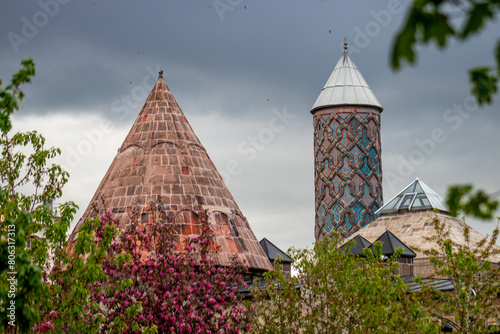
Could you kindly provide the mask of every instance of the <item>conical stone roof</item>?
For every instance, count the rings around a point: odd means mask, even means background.
[[[177,223],[182,224],[182,238],[198,235],[200,231],[196,213],[207,209],[216,241],[220,247],[217,260],[219,265],[229,265],[232,255],[236,254],[254,270],[268,270],[273,269],[249,225],[226,186],[221,177],[166,84],[160,70],[160,76],[106,174],[102,180],[89,205],[73,232],[72,239],[85,219],[95,215],[95,204],[112,213],[117,219],[121,228],[129,224],[131,211],[138,208],[144,218],[150,203],[155,201],[160,197],[167,210],[173,212]],[[104,204],[100,204],[103,198]]]

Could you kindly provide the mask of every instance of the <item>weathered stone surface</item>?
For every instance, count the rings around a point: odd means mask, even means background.
[[[130,221],[128,214],[135,208],[139,208],[139,217],[150,223],[151,218],[147,213],[149,203],[156,201],[160,195],[163,203],[173,213],[176,222],[182,224],[181,241],[200,233],[198,214],[201,210],[207,210],[217,240],[221,250],[218,257],[220,265],[228,265],[232,255],[236,255],[249,264],[252,270],[268,270],[273,269],[247,222],[201,143],[194,132],[166,84],[160,76],[131,129],[124,141],[84,214],[74,230],[71,239],[75,236],[84,220],[100,212],[94,212],[94,204],[113,213],[120,225]],[[99,205],[103,198],[105,205]]]

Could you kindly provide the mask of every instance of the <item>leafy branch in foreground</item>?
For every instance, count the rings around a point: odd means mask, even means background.
[[[39,316],[43,311],[47,301],[55,299],[58,295],[49,295],[47,288],[50,281],[47,276],[51,269],[52,262],[64,257],[66,244],[66,234],[77,208],[73,202],[63,203],[56,215],[52,206],[62,195],[62,188],[67,183],[69,175],[58,165],[51,162],[61,151],[55,147],[46,148],[44,137],[35,131],[24,133],[11,134],[11,115],[19,106],[24,94],[20,89],[21,84],[31,82],[31,78],[35,73],[35,66],[31,58],[22,61],[23,68],[13,75],[11,83],[4,88],[0,87],[0,219],[0,230],[3,235],[0,242],[0,252],[3,265],[0,269],[0,294],[2,305],[8,305],[14,301],[16,309],[14,319],[6,318],[5,308],[0,315],[0,328],[7,332],[27,332],[41,320]],[[10,293],[11,286],[8,280],[13,274],[17,283],[16,292]]]
[[[395,261],[401,254],[402,248],[386,261],[382,261],[382,244],[378,242],[374,244],[374,252],[365,248],[363,257],[355,257],[339,249],[338,235],[330,240],[317,242],[312,250],[291,248],[288,253],[294,260],[294,266],[298,272],[298,277],[286,277],[277,267],[266,276],[266,290],[254,289],[255,302],[250,304],[253,317],[252,327],[259,333],[388,333],[438,333],[438,325],[420,305],[413,295],[407,294],[407,286],[401,278],[393,273],[399,267]]]
[[[37,306],[33,302],[40,294],[43,289],[41,268],[32,264],[31,258],[25,250],[26,244],[25,232],[32,223],[31,216],[26,213],[22,213],[15,220],[9,219],[3,221],[0,230],[0,279],[2,280],[0,286],[0,298],[3,306],[0,315],[0,327],[7,333],[11,332],[15,333],[17,329],[24,333],[28,332],[34,322],[39,319],[40,312]]]
[[[191,238],[180,237],[179,230],[183,227],[174,220],[175,212],[166,211],[160,201],[151,204],[148,214],[152,221],[142,222],[139,215],[131,213],[130,224],[119,233],[110,213],[84,223],[78,233],[76,244],[72,246],[72,254],[66,268],[56,268],[51,275],[58,283],[52,286],[52,294],[62,296],[50,303],[43,314],[55,332],[118,333],[238,333],[250,330],[248,314],[237,293],[239,287],[245,286],[242,275],[249,268],[235,257],[231,265],[224,267],[216,266],[213,257],[217,256],[217,249],[207,214],[203,211],[197,213],[199,220],[199,236]]]
[[[26,58],[21,61],[23,68],[13,75],[10,83],[4,88],[2,88],[2,81],[0,78],[0,129],[3,134],[11,130],[11,125],[10,116],[14,111],[19,109],[20,103],[24,99],[24,94],[20,87],[22,84],[31,82],[31,78],[35,75],[35,64],[31,58]]]
[[[455,216],[460,212],[464,214],[485,220],[491,220],[494,216],[495,211],[498,207],[498,201],[491,197],[481,190],[474,191],[472,185],[456,185],[449,187],[446,201],[450,211],[450,215]]]
[[[399,69],[404,61],[414,65],[417,57],[415,47],[419,45],[425,45],[433,41],[437,44],[439,48],[444,48],[454,38],[463,41],[470,39],[474,35],[484,29],[497,16],[500,9],[500,2],[495,0],[485,0],[481,1],[469,0],[413,0],[406,19],[393,44],[391,59],[391,64],[394,69]],[[493,95],[497,92],[500,75],[500,38],[494,43],[494,57],[497,69],[485,66],[469,69],[469,77],[471,84],[471,90],[479,104],[491,103]],[[462,23],[457,25],[457,20]]]
[[[415,281],[423,286],[422,290],[416,294],[430,312],[442,318],[448,319],[460,333],[490,333],[492,321],[500,316],[500,311],[497,306],[498,302],[500,271],[498,265],[491,260],[499,257],[500,251],[496,243],[500,231],[496,228],[490,238],[484,238],[475,243],[471,241],[469,228],[464,222],[463,230],[464,243],[457,243],[450,235],[450,227],[434,218],[434,226],[437,233],[432,237],[426,237],[427,240],[435,242],[437,247],[423,252],[430,258],[435,270],[433,279],[449,279],[454,287],[454,291],[438,291],[431,286],[429,281],[424,282],[420,276]]]

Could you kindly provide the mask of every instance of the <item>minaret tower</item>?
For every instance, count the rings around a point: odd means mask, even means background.
[[[382,206],[382,185],[380,127],[380,116],[383,108],[373,93],[349,55],[347,49],[347,41],[345,40],[343,53],[311,110],[313,116],[314,132],[315,194],[315,239],[319,240],[330,237],[334,231],[338,231],[344,239],[375,219],[375,212]]]

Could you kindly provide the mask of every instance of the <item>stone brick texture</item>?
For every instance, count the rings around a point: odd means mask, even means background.
[[[112,213],[124,228],[130,221],[130,214],[135,208],[147,222],[149,205],[160,197],[167,211],[171,211],[177,222],[183,225],[181,240],[198,235],[200,231],[198,213],[203,210],[208,212],[216,240],[220,249],[217,255],[219,265],[228,265],[232,255],[236,254],[254,270],[269,270],[273,268],[259,244],[247,220],[243,215],[203,146],[195,134],[178,104],[161,76],[160,76],[117,154],[99,186],[87,209],[74,230],[74,235],[85,219],[99,213],[95,208],[100,207]]]

